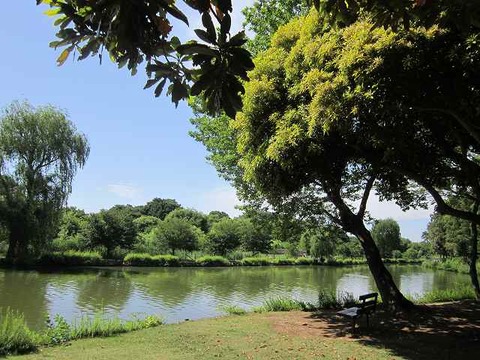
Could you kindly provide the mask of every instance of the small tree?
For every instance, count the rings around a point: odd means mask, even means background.
[[[222,219],[222,220],[214,224],[211,229],[207,236],[208,247],[210,248],[213,253],[225,256],[229,252],[234,250],[240,245],[241,241],[241,236],[238,222],[232,219]]]
[[[3,110],[0,126],[0,219],[9,231],[9,245],[7,253],[7,261],[14,263],[24,262],[31,255],[36,255],[46,248],[57,232],[58,221],[63,207],[71,190],[71,184],[74,176],[79,168],[83,167],[89,154],[89,147],[85,136],[77,131],[73,124],[62,111],[50,106],[35,108],[26,102],[15,102]]]
[[[153,242],[160,253],[163,249],[169,249],[174,256],[176,250],[192,251],[197,249],[199,240],[198,230],[185,219],[177,218],[167,218],[156,227],[152,231]]]
[[[376,243],[382,257],[386,258],[391,257],[394,250],[399,250],[401,247],[400,238],[401,240],[400,232],[400,228],[398,224],[395,220],[390,218],[386,219],[377,221],[372,229],[372,235]]]

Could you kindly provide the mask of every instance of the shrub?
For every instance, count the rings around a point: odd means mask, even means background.
[[[453,258],[451,259],[447,259],[442,261],[438,260],[427,260],[422,263],[422,265],[428,268],[438,269],[440,270],[451,271],[468,274],[469,272],[469,268],[467,264],[463,260],[459,258]],[[480,266],[480,262],[478,262],[476,266]]]
[[[225,258],[221,256],[209,256],[207,255],[196,259],[196,263],[201,266],[229,266],[230,262]]]
[[[354,306],[357,302],[351,293],[346,292],[342,292],[338,294],[333,290],[320,290],[318,298],[318,309],[336,309],[346,307]]]
[[[248,266],[259,266],[272,265],[273,261],[273,259],[265,256],[261,257],[257,257],[251,257],[245,258],[241,261],[241,265]]]
[[[5,312],[0,310],[0,356],[8,354],[18,354],[33,351],[37,348],[39,341],[38,335],[32,331],[28,329],[23,315],[17,312],[7,308]]]
[[[64,252],[55,252],[43,255],[39,258],[38,262],[43,265],[51,265],[72,266],[95,265],[99,265],[103,264],[103,258],[98,252],[94,252],[69,250]]]
[[[123,263],[128,266],[180,266],[180,261],[177,256],[169,255],[157,255],[153,256],[149,254],[145,253],[132,253],[125,256]]]

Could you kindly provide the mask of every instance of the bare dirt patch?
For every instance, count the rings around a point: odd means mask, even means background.
[[[308,338],[317,337],[332,338],[360,342],[366,345],[392,349],[395,354],[411,359],[480,359],[480,303],[473,301],[457,302],[418,306],[411,312],[393,315],[379,309],[371,318],[370,327],[366,327],[365,318],[358,321],[359,325],[353,333],[350,321],[336,315],[336,311],[323,311],[315,314],[303,312],[273,313],[268,315],[268,319],[277,332],[288,335]]]

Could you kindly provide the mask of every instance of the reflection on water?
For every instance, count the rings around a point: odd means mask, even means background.
[[[288,296],[315,303],[320,289],[334,290],[338,293],[349,292],[355,296],[375,290],[375,284],[366,266],[344,267],[308,267],[250,267],[228,268],[94,268],[43,272],[39,271],[0,270],[0,308],[9,307],[23,312],[29,325],[36,328],[42,327],[46,315],[60,314],[71,321],[82,314],[91,314],[99,310],[125,318],[137,313],[159,314],[169,322],[220,315],[222,306],[235,304],[244,308],[249,308],[262,304],[266,298]],[[468,276],[449,272],[435,271],[416,266],[391,266],[390,270],[396,283],[405,294],[419,295],[434,289],[446,289],[469,281]]]

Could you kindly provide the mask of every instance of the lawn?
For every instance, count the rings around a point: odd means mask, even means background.
[[[132,359],[136,360],[151,359],[328,359],[390,359],[477,359],[480,352],[480,303],[473,301],[458,302],[419,306],[411,313],[395,316],[379,310],[373,318],[371,328],[366,328],[364,321],[360,321],[360,328],[352,335],[349,324],[335,315],[335,311],[325,311],[315,314],[300,311],[264,313],[254,313],[166,325],[107,338],[99,338],[74,341],[67,345],[41,349],[38,353],[12,359]]]
[[[67,346],[44,348],[38,353],[20,357],[11,357],[15,359],[122,359],[235,359],[373,359],[389,359],[396,358],[387,350],[369,347],[353,341],[307,336],[299,336],[278,331],[274,323],[275,313],[270,314],[252,314],[188,322],[143,330],[109,338],[84,339],[72,342]]]

